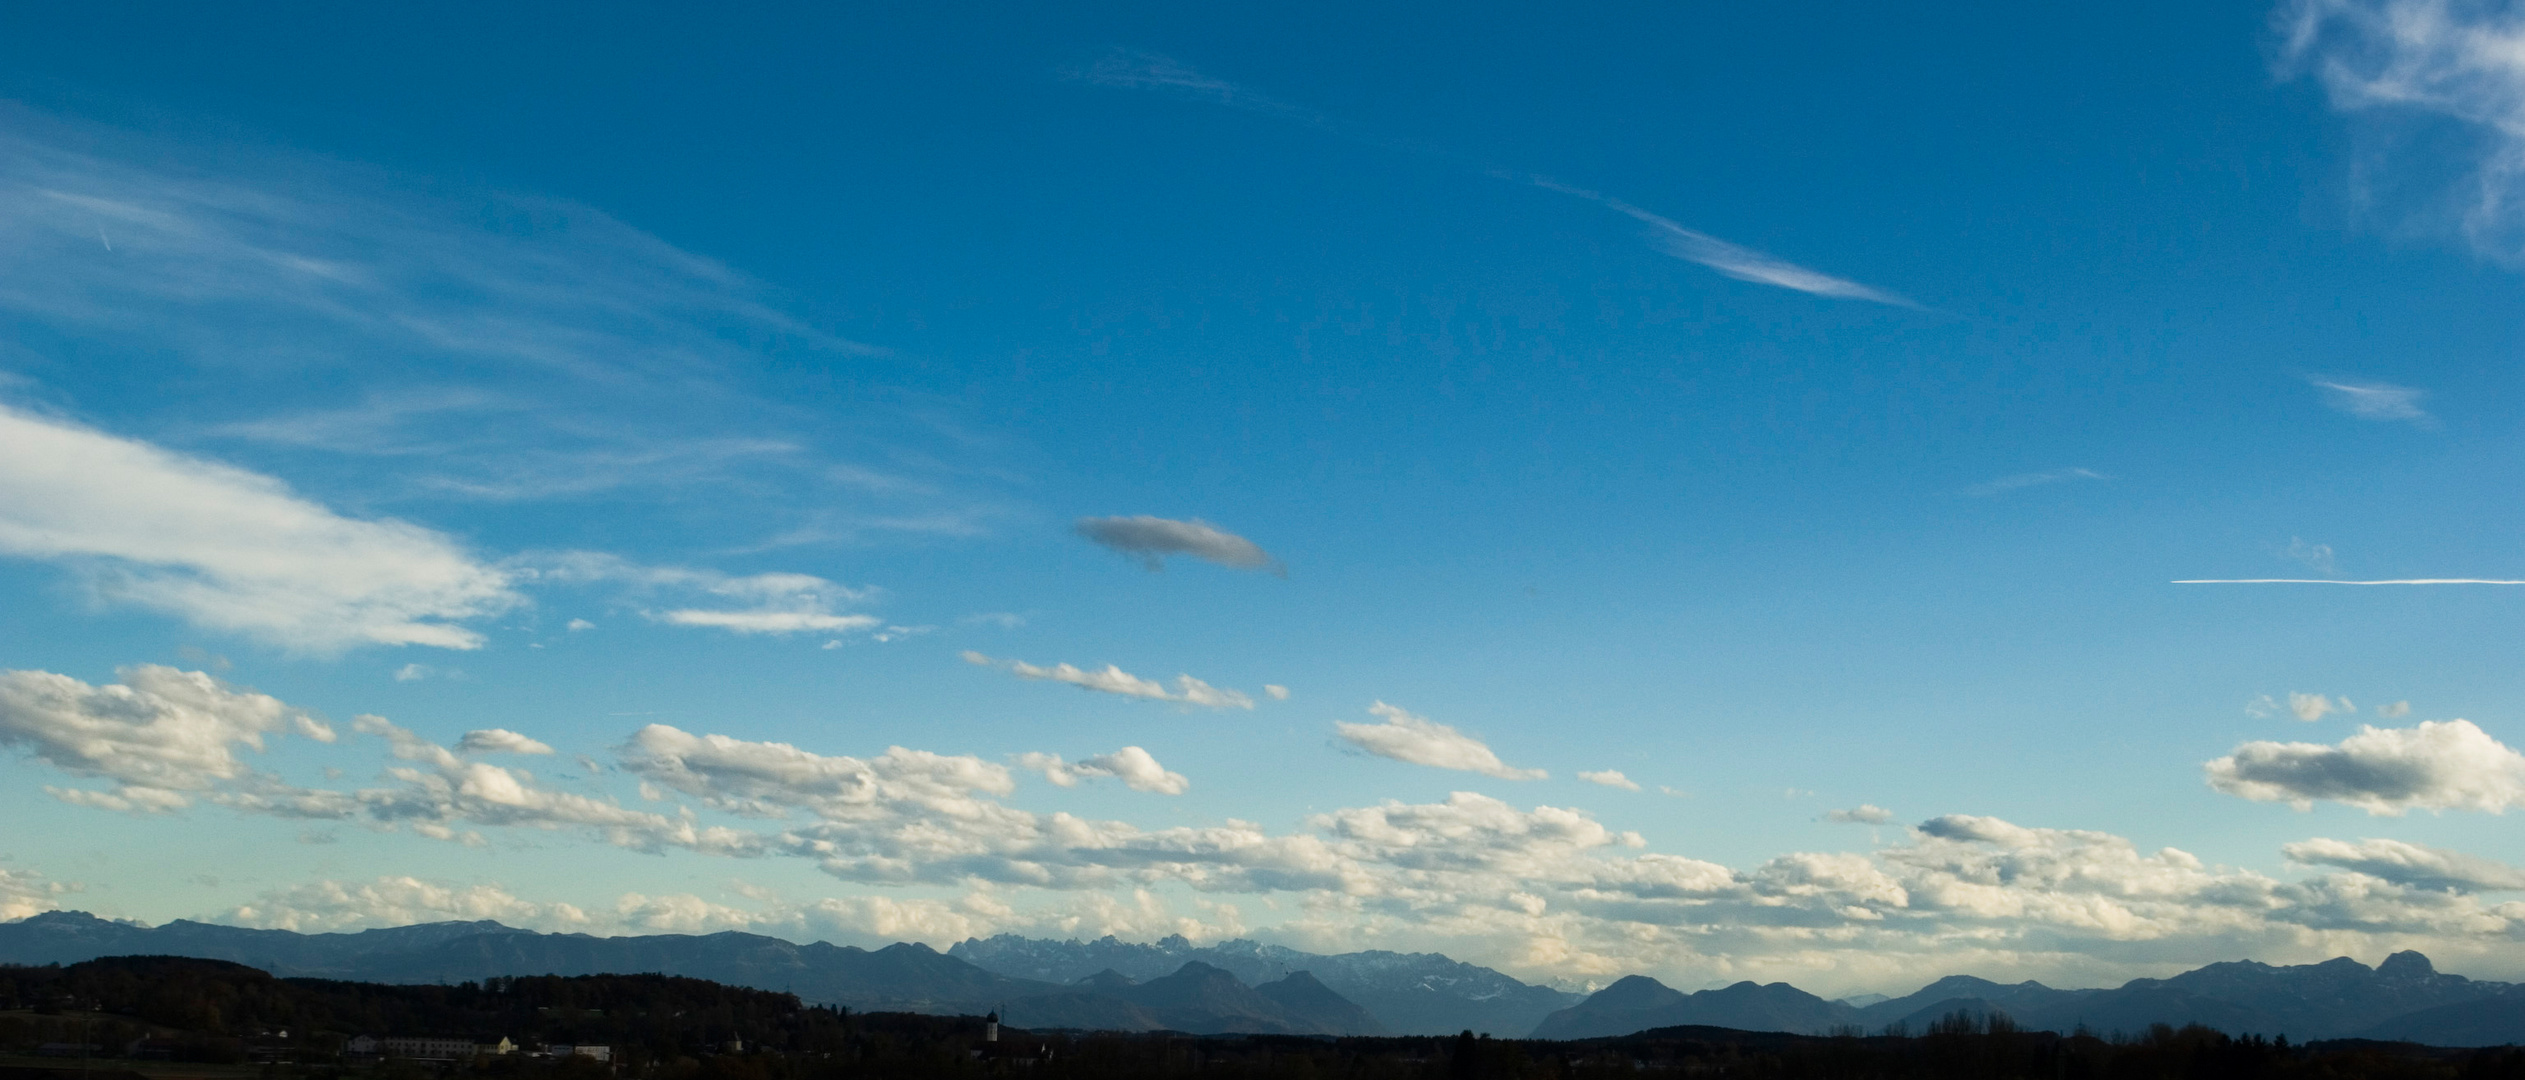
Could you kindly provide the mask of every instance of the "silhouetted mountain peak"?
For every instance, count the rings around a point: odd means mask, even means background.
[[[1668,1004],[1684,999],[1685,995],[1650,977],[1637,975],[1623,977],[1587,999],[1591,1003],[1607,1008],[1630,1009],[1646,1009]]]
[[[1113,993],[1136,986],[1137,981],[1109,967],[1102,971],[1079,980],[1077,984],[1099,992]]]
[[[2427,979],[2437,975],[2432,963],[2425,955],[2416,951],[2406,950],[2390,954],[2375,970],[2378,976],[2396,979]]]

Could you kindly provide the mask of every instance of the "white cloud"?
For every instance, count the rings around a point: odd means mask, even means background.
[[[2006,476],[1964,489],[1966,494],[1986,497],[2023,489],[2080,480],[2104,481],[2111,478],[2088,468],[2078,467]]]
[[[56,909],[60,906],[58,897],[75,889],[62,883],[47,881],[41,875],[31,871],[0,867],[0,921],[13,921]]]
[[[2327,406],[2361,419],[2383,421],[2402,421],[2425,425],[2434,420],[2419,404],[2426,392],[2420,390],[2380,383],[2350,383],[2316,380],[2312,383],[2322,394]]]
[[[62,562],[79,570],[102,598],[170,612],[203,627],[233,632],[307,652],[330,653],[366,643],[477,649],[483,636],[459,623],[523,603],[505,572],[474,559],[449,537],[400,521],[350,519],[295,494],[272,478],[0,405],[0,554]]]
[[[1831,810],[1824,816],[1827,821],[1842,823],[1858,823],[1876,825],[1890,823],[1893,819],[1892,812],[1871,804],[1863,804],[1855,808]]]
[[[831,819],[860,819],[872,812],[908,809],[966,819],[988,817],[977,797],[1009,794],[1016,788],[1007,768],[974,757],[942,755],[896,747],[872,759],[818,755],[785,743],[753,742],[720,735],[694,735],[668,725],[652,724],[639,730],[622,750],[623,768],[646,780],[691,795],[716,808],[753,817],[780,818],[798,809]]]
[[[334,731],[320,720],[267,695],[237,689],[209,675],[153,665],[137,665],[119,670],[123,683],[94,686],[66,676],[40,671],[0,671],[0,745],[14,746],[73,776],[103,778],[117,785],[111,791],[47,789],[67,801],[114,810],[154,812],[183,808],[197,798],[250,798],[273,791],[275,782],[259,775],[236,754],[239,747],[262,751],[266,735],[293,732],[324,742],[334,741]]]
[[[546,198],[395,181],[379,170],[281,151],[107,129],[0,105],[0,224],[13,256],[0,269],[0,312],[56,341],[80,341],[80,356],[155,385],[216,387],[186,399],[184,430],[260,456],[356,458],[355,497],[666,500],[704,514],[724,538],[848,536],[877,531],[934,530],[990,517],[988,443],[933,408],[782,400],[749,376],[767,352],[843,358],[881,353],[786,315],[758,282],[583,206]],[[886,472],[839,464],[878,461]]]
[[[1183,554],[1237,569],[1267,569],[1285,576],[1285,567],[1253,542],[1198,519],[1176,520],[1142,515],[1125,517],[1080,518],[1073,526],[1078,534],[1102,546],[1138,560],[1149,570],[1161,570],[1166,556]]]
[[[577,632],[589,630],[596,628],[596,623],[582,618],[572,618],[566,625],[565,629],[570,632]]]
[[[969,649],[960,654],[965,661],[979,666],[1001,667],[1025,679],[1060,682],[1088,690],[1217,709],[1253,709],[1255,704],[1250,696],[1238,691],[1218,688],[1187,674],[1178,674],[1172,690],[1159,681],[1134,675],[1112,664],[1099,671],[1086,670],[1063,662],[1048,667],[1013,660],[1001,661]]]
[[[2525,890],[2525,870],[2492,860],[2392,839],[2368,839],[2353,843],[2323,837],[2283,845],[2282,851],[2289,860],[2306,865],[2328,865],[2419,888],[2477,891]]]
[[[2510,586],[2525,585],[2525,579],[2434,578],[2370,580],[2314,579],[2183,579],[2170,582],[2174,584],[2309,584],[2355,586],[2425,586],[2448,585],[2485,585]]]
[[[223,922],[306,933],[332,932],[446,921],[492,920],[515,926],[578,931],[591,929],[589,916],[570,904],[527,902],[497,884],[456,885],[406,876],[388,876],[365,882],[319,881],[263,894],[257,901],[226,911]]]
[[[1021,768],[1043,773],[1048,781],[1063,787],[1076,786],[1081,780],[1103,777],[1117,777],[1134,790],[1172,795],[1183,795],[1190,787],[1188,778],[1165,769],[1145,750],[1136,746],[1127,746],[1116,752],[1087,758],[1075,763],[1065,763],[1059,755],[1036,753],[1022,754],[1018,759]]]
[[[1473,772],[1509,780],[1542,779],[1548,774],[1542,769],[1517,769],[1504,764],[1486,744],[1453,728],[1378,701],[1369,710],[1383,721],[1375,724],[1336,722],[1336,732],[1341,739],[1373,755],[1425,766]]]
[[[1625,790],[1636,791],[1641,790],[1641,786],[1618,770],[1604,770],[1600,771],[1581,771],[1576,774],[1582,781],[1603,786]]]
[[[355,797],[371,818],[381,823],[409,825],[418,833],[440,839],[473,839],[454,830],[457,825],[551,829],[584,828],[618,846],[647,851],[678,848],[723,855],[757,855],[763,848],[762,838],[744,830],[701,826],[689,813],[673,816],[623,807],[612,800],[553,790],[541,785],[531,772],[467,759],[379,716],[365,715],[354,718],[355,730],[386,739],[393,757],[410,764],[389,767],[384,774],[391,786],[359,790]]]
[[[1291,693],[1287,687],[1274,684],[1265,684],[1263,688],[1267,696],[1275,700],[1285,701],[1289,699]]]
[[[396,682],[411,682],[426,679],[436,672],[435,668],[415,662],[406,664],[396,669],[392,677]]]
[[[680,596],[690,603],[707,602],[716,606],[686,606],[642,613],[651,620],[669,625],[719,629],[743,635],[757,634],[784,635],[803,632],[846,633],[883,627],[885,620],[866,614],[837,614],[835,609],[873,600],[877,590],[845,586],[817,576],[791,572],[772,572],[738,576],[707,569],[637,564],[610,554],[584,551],[546,552],[509,561],[509,565],[525,580],[561,585],[612,585],[639,597]]]
[[[2471,139],[2459,156],[2374,153],[2360,163],[2362,174],[2386,175],[2426,163],[2426,183],[2442,183],[2435,171],[2449,165],[2466,175],[2461,183],[2450,185],[2449,205],[2459,231],[2481,252],[2512,261],[2525,252],[2525,200],[2520,200],[2520,185],[2525,185],[2525,67],[2515,59],[2525,47],[2525,17],[2505,6],[2430,0],[2293,0],[2281,8],[2286,37],[2283,55],[2288,67],[2317,75],[2335,108],[2376,121],[2453,120]]]
[[[2282,553],[2285,557],[2304,564],[2314,571],[2326,574],[2338,574],[2336,555],[2333,548],[2325,544],[2309,544],[2301,538],[2292,537],[2290,544]]]
[[[1801,266],[1760,251],[1738,245],[1684,226],[1672,220],[1616,198],[1538,177],[1529,177],[1524,181],[1535,187],[1589,201],[1648,225],[1651,244],[1669,255],[1713,269],[1729,278],[1838,299],[1855,299],[1903,307],[1918,306],[1899,295]]]
[[[659,613],[653,618],[671,625],[725,629],[735,633],[782,635],[807,631],[844,632],[870,629],[881,624],[881,619],[865,615],[837,615],[824,611],[740,611],[684,609]]]
[[[2398,701],[2377,707],[2375,711],[2380,718],[2389,719],[2397,719],[2407,716],[2411,710],[2410,702],[2405,701]]]
[[[1490,175],[1596,203],[1651,225],[1651,243],[1667,253],[1711,268],[1736,279],[1825,296],[1912,306],[1898,296],[1825,274],[1684,227],[1672,221],[1609,197],[1542,178],[1491,171]],[[1395,140],[1194,69],[1168,57],[1117,48],[1076,74],[1087,81],[1117,88],[1157,91],[1278,119],[1390,150],[1431,153],[1426,145]]]
[[[2353,713],[2357,708],[2345,697],[2335,700],[2324,695],[2299,692],[2291,692],[2288,697],[2288,706],[2292,714],[2299,720],[2305,722],[2315,722],[2332,713]]]
[[[2467,721],[2458,719],[2399,729],[2365,727],[2336,746],[2310,743],[2249,742],[2205,766],[2209,784],[2216,790],[2258,801],[2285,801],[2305,810],[2318,800],[2339,802],[2379,815],[2400,815],[2411,809],[2502,811],[2525,803],[2525,758]]]
[[[511,730],[494,728],[469,731],[462,736],[457,745],[457,751],[464,753],[506,753],[530,755],[549,755],[555,753],[554,747]]]

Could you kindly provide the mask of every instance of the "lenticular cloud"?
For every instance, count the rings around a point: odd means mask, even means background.
[[[1220,565],[1241,569],[1266,569],[1285,576],[1285,566],[1248,539],[1220,529],[1200,519],[1177,520],[1142,515],[1123,517],[1081,518],[1073,527],[1082,537],[1139,561],[1151,571],[1162,569],[1165,557],[1172,555],[1189,555]]]

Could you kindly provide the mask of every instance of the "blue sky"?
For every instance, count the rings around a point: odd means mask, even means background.
[[[2516,585],[2318,583],[2525,577],[2516,551],[2518,276],[2525,263],[2518,12],[2425,0],[2313,0],[2274,6],[1662,5],[1579,13],[1431,7],[908,11],[266,7],[251,16],[135,4],[0,14],[0,598],[0,809],[0,907],[327,929],[460,917],[607,933],[733,929],[862,943],[986,934],[1259,936],[1310,948],[1433,948],[1543,981],[1787,979],[1820,991],[1899,991],[1954,971],[2084,986],[2241,957],[2283,962],[2420,947],[2452,971],[2514,979],[2525,921]]]

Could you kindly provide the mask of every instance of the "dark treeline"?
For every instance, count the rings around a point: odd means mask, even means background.
[[[286,1029],[307,1052],[263,1070],[271,1080],[836,1080],[1021,1075],[1049,1080],[1152,1080],[1193,1076],[1235,1080],[1560,1080],[1652,1076],[1730,1077],[1745,1080],[2074,1080],[2397,1078],[2447,1080],[2525,1080],[2525,1050],[2434,1050],[2410,1045],[2336,1042],[2302,1045],[2193,1027],[2104,1037],[2016,1031],[2003,1017],[1952,1016],[1923,1034],[1821,1037],[1684,1028],[1573,1042],[1481,1038],[1338,1038],[1007,1032],[987,1045],[979,1019],[895,1013],[858,1014],[813,1006],[786,995],[655,974],[504,978],[453,985],[384,985],[273,977],[254,969],[215,961],[123,956],[63,967],[0,967],[0,1049],[23,1053],[46,1041],[92,1041],[111,1059],[124,1039],[179,1033],[201,1045],[238,1044]],[[505,1036],[522,1044],[599,1043],[614,1047],[615,1063],[491,1055],[438,1070],[397,1062],[363,1068],[334,1054],[346,1037],[362,1034]]]

